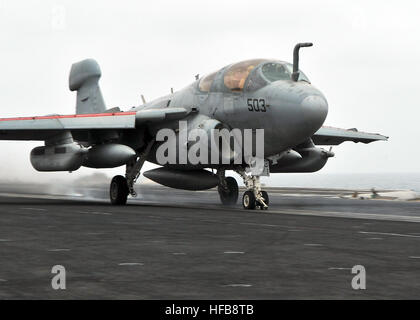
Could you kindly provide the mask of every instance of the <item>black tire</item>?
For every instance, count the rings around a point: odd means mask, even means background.
[[[261,194],[264,199],[265,204],[268,206],[269,206],[269,197],[267,192],[265,191],[261,191]],[[264,207],[261,203],[260,205],[259,203],[261,210],[265,210],[268,208]]]
[[[112,205],[125,205],[127,201],[127,199],[129,192],[128,186],[126,178],[120,175],[118,175],[113,178],[110,185],[110,200]]]
[[[239,190],[237,182],[233,177],[228,177],[225,179],[227,186],[227,190],[223,188],[223,187],[219,185],[218,187],[218,191],[220,199],[223,205],[233,205],[237,203],[238,198],[239,194]]]
[[[243,202],[242,200],[243,206],[246,209],[252,210],[255,209],[256,205],[256,199],[254,194],[253,191],[248,190],[248,191],[245,192],[243,196]]]

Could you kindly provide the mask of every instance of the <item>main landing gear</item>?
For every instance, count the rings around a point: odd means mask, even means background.
[[[112,179],[110,187],[110,196],[111,204],[114,205],[124,205],[126,204],[129,191],[126,178],[120,175],[117,175]]]
[[[134,185],[140,175],[141,169],[154,143],[154,139],[148,143],[148,144],[144,151],[139,154],[136,158],[127,163],[126,168],[126,173],[125,177],[119,175],[114,177],[111,182],[110,189],[110,200],[112,205],[125,205],[129,194],[134,197],[138,196],[137,195],[134,189]]]

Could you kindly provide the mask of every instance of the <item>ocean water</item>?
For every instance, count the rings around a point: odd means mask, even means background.
[[[388,173],[372,174],[368,173],[346,174],[319,173],[301,174],[284,174],[272,174],[269,179],[265,178],[261,182],[269,186],[284,187],[297,187],[320,188],[367,189],[373,188],[378,189],[403,190],[411,190],[420,192],[420,173]]]

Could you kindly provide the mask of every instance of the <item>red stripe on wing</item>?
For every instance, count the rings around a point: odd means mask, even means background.
[[[84,118],[95,117],[116,116],[123,116],[134,115],[137,113],[135,112],[118,112],[116,113],[109,113],[87,114],[66,115],[46,116],[27,117],[5,118],[0,118],[0,121],[8,121],[27,120],[35,120],[54,119],[75,118]]]

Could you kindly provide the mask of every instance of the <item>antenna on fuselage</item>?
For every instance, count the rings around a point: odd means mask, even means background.
[[[313,43],[299,43],[294,47],[293,56],[293,68],[292,79],[293,81],[297,81],[299,77],[299,51],[301,47],[309,47],[313,46]]]
[[[146,104],[146,101],[144,95],[141,95],[141,97],[143,104]]]

